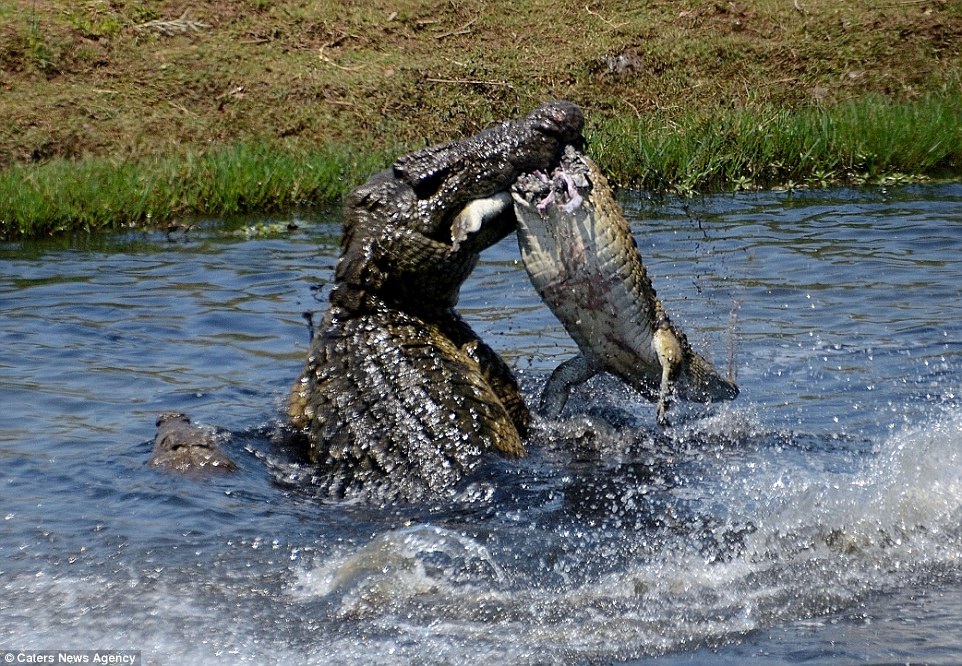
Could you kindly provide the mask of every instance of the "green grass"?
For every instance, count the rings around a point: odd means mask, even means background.
[[[670,123],[632,119],[603,120],[588,127],[589,151],[619,185],[682,194],[763,187],[816,187],[842,183],[855,185],[957,175],[962,169],[962,95],[957,88],[910,102],[897,103],[873,96],[828,108],[776,109],[764,106],[723,111],[704,118],[692,115]],[[389,161],[389,154],[344,145],[308,151],[293,145],[241,145],[231,148],[130,161],[92,158],[80,161],[55,160],[37,165],[15,165],[0,173],[0,238],[49,235],[70,230],[102,230],[161,223],[180,216],[228,216],[241,213],[279,211],[300,206],[330,205]]]
[[[152,224],[183,216],[224,216],[252,212],[264,212],[331,203],[388,161],[385,156],[338,145],[309,153],[280,146],[242,145],[229,149],[131,161],[92,158],[80,161],[56,160],[38,165],[15,165],[0,173],[0,238],[49,235],[72,230],[94,231]]]
[[[753,108],[722,111],[708,117],[686,116],[670,125],[650,120],[620,119],[602,123],[591,132],[590,140],[596,157],[617,182],[629,186],[688,194],[725,189],[743,189],[877,183],[892,180],[957,175],[962,167],[962,95],[957,88],[909,102],[895,103],[875,95],[829,108],[810,107],[796,110]]]

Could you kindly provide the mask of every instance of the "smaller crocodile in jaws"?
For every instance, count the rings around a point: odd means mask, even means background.
[[[737,385],[720,375],[708,361],[693,351],[684,333],[670,320],[651,283],[630,229],[603,174],[590,158],[568,145],[559,167],[550,176],[537,172],[521,175],[511,190],[518,222],[519,244],[526,269],[535,288],[578,345],[581,354],[563,363],[553,372],[543,392],[540,405],[541,414],[554,419],[561,413],[572,387],[603,371],[611,372],[657,404],[657,422],[668,425],[666,414],[672,397],[699,402],[730,400],[738,395]]]

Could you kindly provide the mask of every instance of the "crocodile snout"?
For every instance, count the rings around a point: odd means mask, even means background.
[[[584,125],[584,116],[582,110],[574,103],[562,100],[546,103],[533,110],[529,116],[534,122],[536,128],[545,133],[558,137],[563,144],[572,144],[581,140],[581,135]]]

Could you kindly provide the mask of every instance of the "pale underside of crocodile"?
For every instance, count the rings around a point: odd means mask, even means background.
[[[567,400],[571,387],[607,370],[657,404],[657,421],[667,425],[666,413],[672,397],[701,403],[733,399],[739,392],[734,382],[723,377],[706,359],[694,352],[682,330],[671,321],[648,276],[631,230],[602,172],[589,157],[569,146],[557,170],[549,175],[539,172],[522,175],[512,188],[520,248],[525,267],[536,290],[576,342],[582,353],[559,366],[548,380],[539,408],[544,416],[558,417]]]

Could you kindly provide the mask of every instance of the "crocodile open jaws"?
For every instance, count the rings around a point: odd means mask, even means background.
[[[571,387],[605,370],[615,375],[649,399],[657,402],[657,421],[666,426],[668,408],[673,397],[700,402],[731,400],[739,394],[735,383],[721,376],[708,361],[693,351],[684,333],[672,322],[654,290],[629,227],[603,174],[590,158],[569,145],[559,167],[550,175],[539,172],[522,175],[512,189],[518,223],[518,238],[524,264],[536,290],[576,342],[582,354],[565,362],[553,372],[541,396],[540,411],[546,417],[557,418],[567,401]]]

